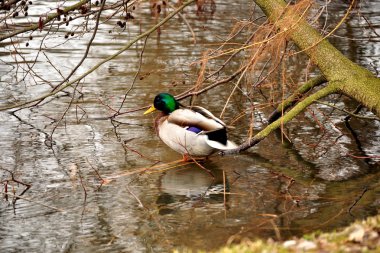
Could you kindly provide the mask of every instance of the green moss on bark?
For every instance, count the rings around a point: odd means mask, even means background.
[[[371,72],[353,62],[346,57],[330,43],[325,39],[298,14],[292,7],[287,7],[286,1],[280,0],[254,0],[267,16],[271,22],[275,24],[280,31],[286,31],[287,35],[296,43],[298,47],[306,53],[319,68],[327,80],[339,85],[338,90],[351,97],[375,112],[376,115],[380,117],[380,79],[376,78]],[[289,21],[295,21],[290,25]],[[283,20],[288,20],[285,22],[280,22]]]
[[[316,77],[311,79],[306,82],[302,85],[290,96],[286,99],[279,105],[278,106],[275,111],[274,110],[270,116],[269,115],[268,121],[271,123],[278,119],[285,111],[299,101],[302,96],[310,90],[316,86],[317,86],[327,81],[325,77],[323,76],[318,76]]]

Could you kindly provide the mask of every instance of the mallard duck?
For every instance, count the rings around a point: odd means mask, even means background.
[[[215,116],[209,111],[199,106],[186,107],[180,104],[171,94],[165,93],[159,93],[154,99],[154,104],[143,114],[147,114],[157,110],[162,111],[155,120],[155,128],[158,135],[164,143],[174,150],[183,155],[185,161],[190,157],[206,157],[219,150],[236,149],[237,145],[227,139],[227,135],[226,124]]]

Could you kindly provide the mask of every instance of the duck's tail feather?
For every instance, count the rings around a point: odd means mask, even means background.
[[[231,141],[230,142],[227,138],[227,132],[225,128],[224,128],[213,131],[211,131],[204,134],[206,134],[208,138],[206,141],[207,144],[212,147],[216,149],[223,150],[232,149],[237,148],[237,145]]]
[[[220,150],[225,150],[234,149],[238,147],[234,142],[228,140],[226,144],[227,145],[224,145],[218,142],[209,140],[206,140],[206,142],[210,147]]]

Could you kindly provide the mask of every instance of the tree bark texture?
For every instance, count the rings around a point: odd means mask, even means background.
[[[255,0],[256,3],[262,10],[268,18],[277,28],[280,31],[286,32],[287,36],[302,50],[303,50],[319,68],[329,83],[328,85],[334,85],[337,91],[353,98],[367,107],[380,117],[380,79],[375,77],[370,71],[354,63],[346,57],[330,43],[325,39],[304,19],[300,15],[292,6],[287,4],[284,0]]]

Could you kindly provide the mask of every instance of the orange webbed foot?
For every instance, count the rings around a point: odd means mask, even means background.
[[[183,155],[183,162],[187,162],[192,161],[192,158],[186,153],[184,154]]]

